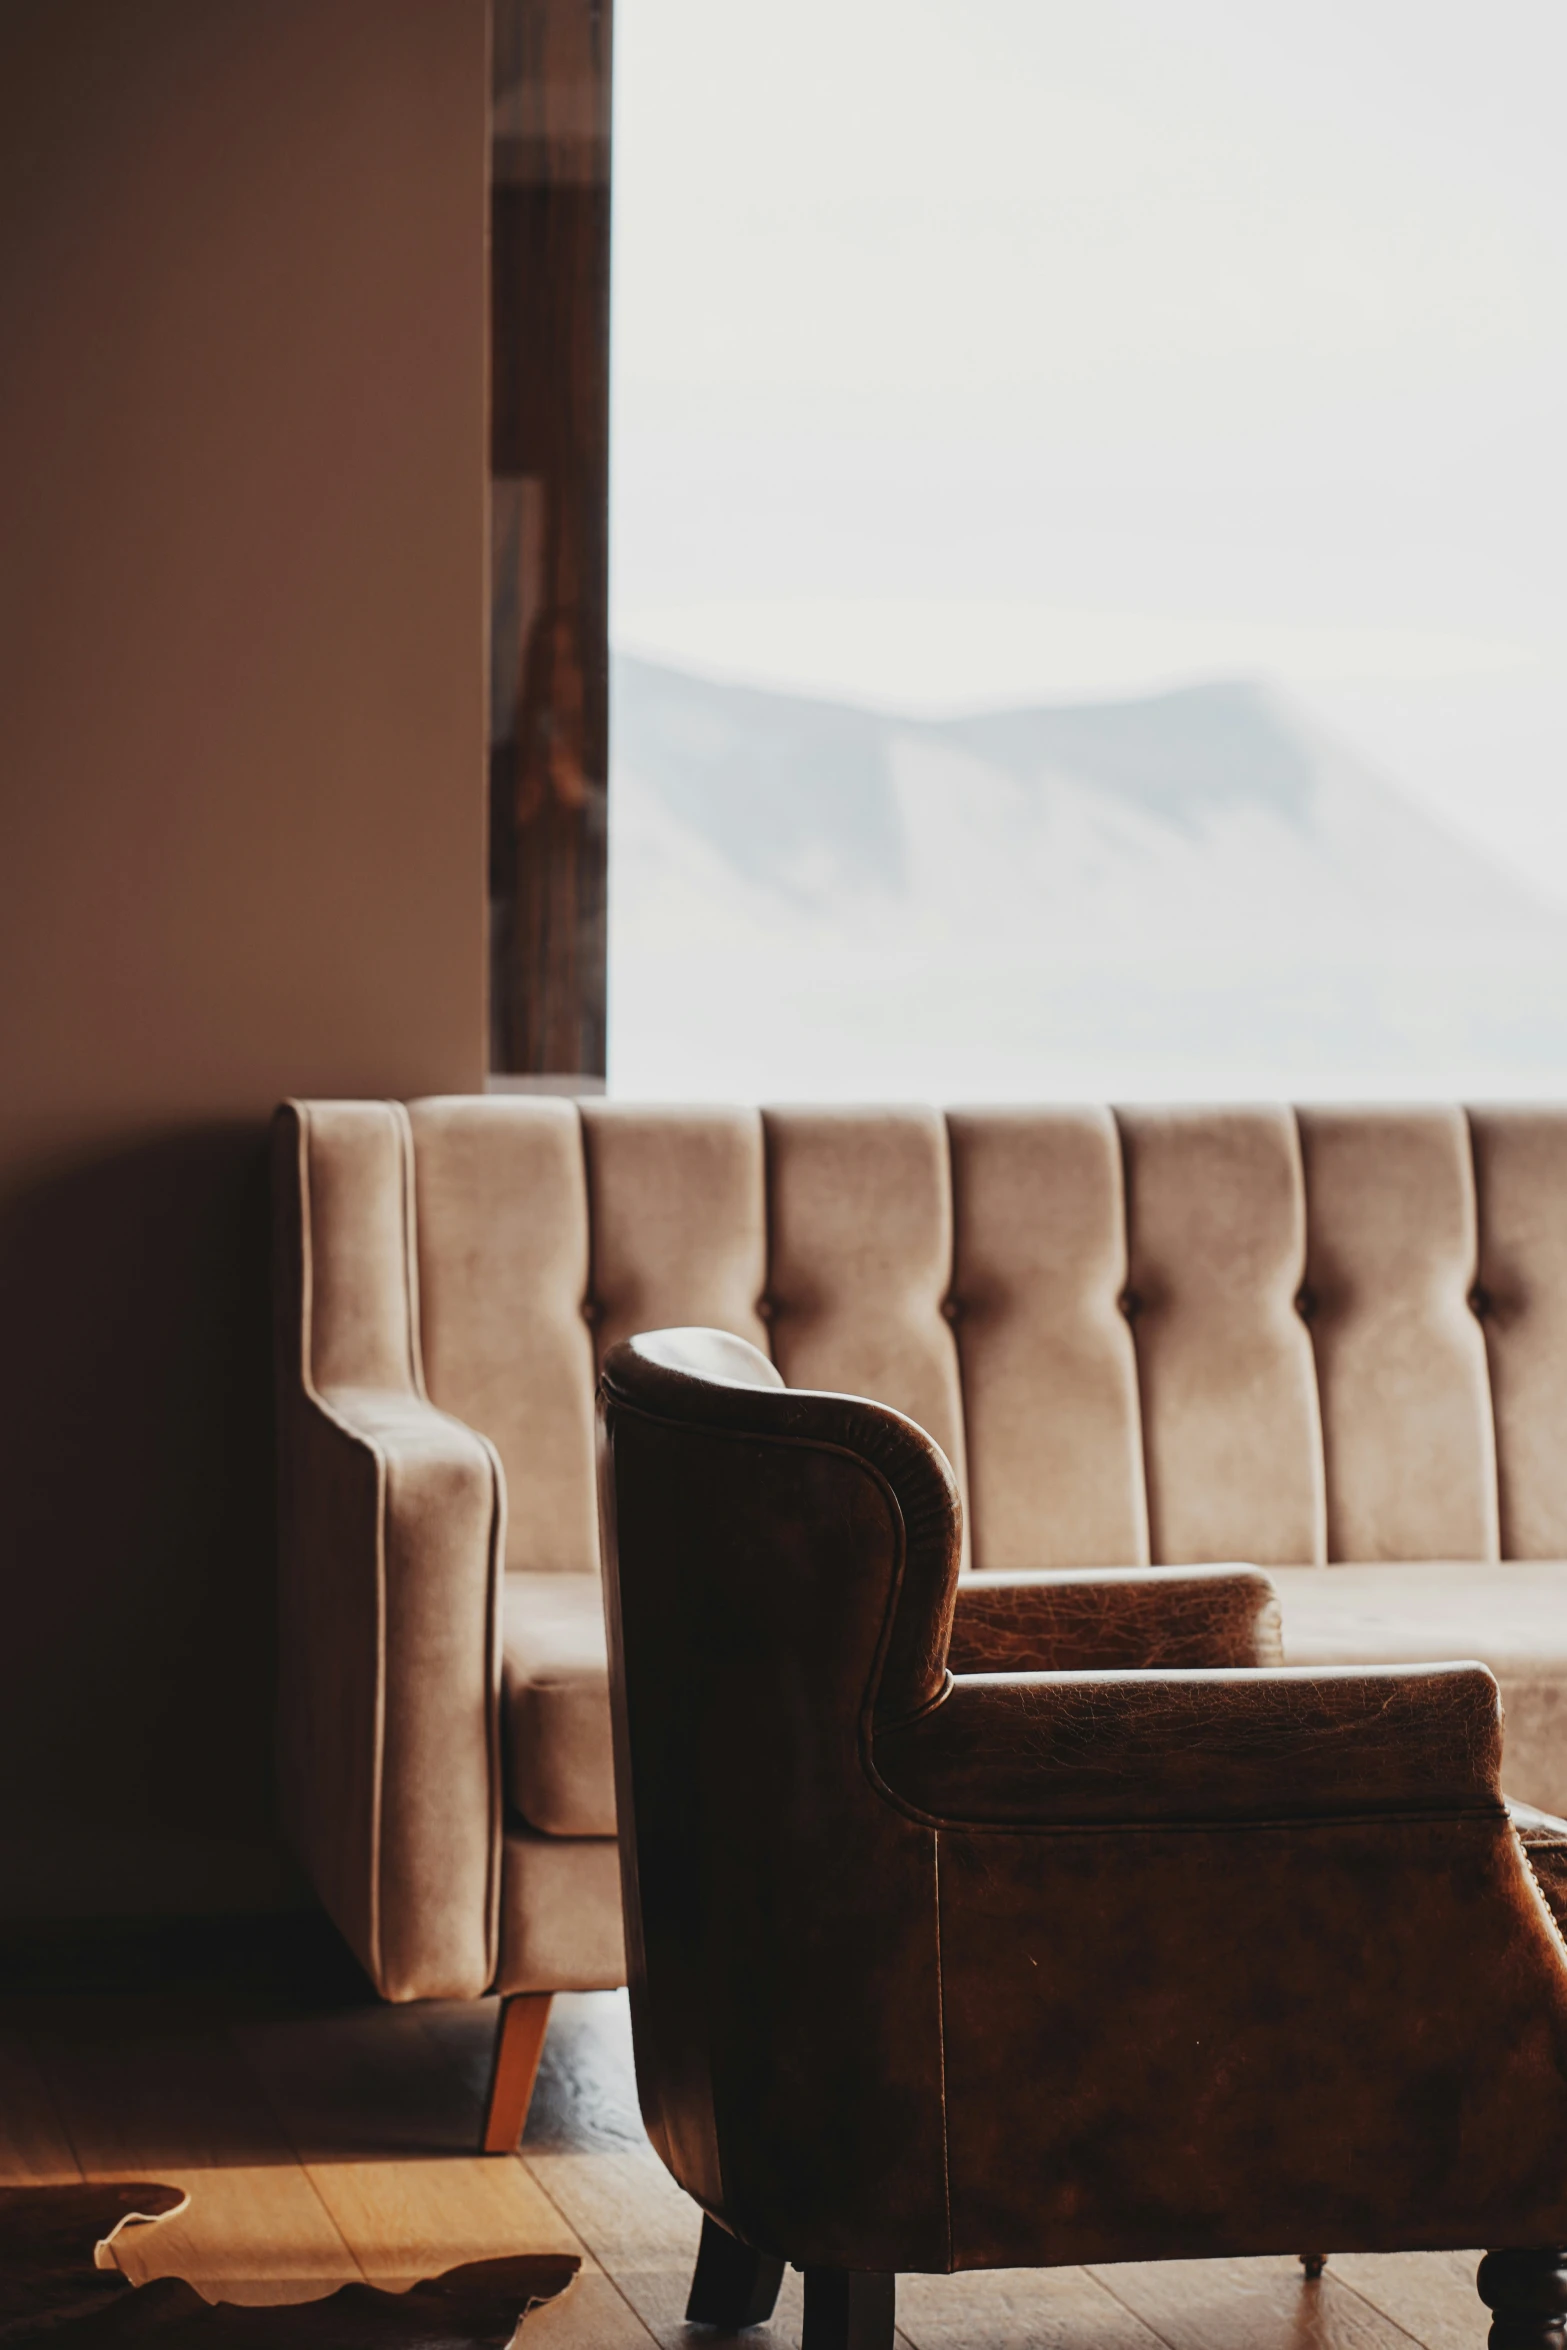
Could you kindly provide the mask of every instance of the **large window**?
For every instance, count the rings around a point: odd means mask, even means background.
[[[784,11],[713,0],[618,0],[613,335],[610,1085],[628,1093],[967,1097],[1562,1093],[1567,1087],[1567,474],[1567,144],[1559,134],[1567,20],[1554,0],[1458,8],[1437,0],[801,0]]]

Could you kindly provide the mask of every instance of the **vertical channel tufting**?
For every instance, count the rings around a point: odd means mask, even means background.
[[[1496,1559],[1499,1554],[1496,1459],[1485,1343],[1472,1305],[1478,1250],[1474,1169],[1465,1114],[1452,1108],[1393,1110],[1310,1108],[1299,1112],[1308,1202],[1308,1272],[1327,1464],[1329,1556],[1335,1560]]]
[[[415,1279],[410,1246],[411,1185],[407,1120],[401,1103],[370,1101],[317,1101],[302,1106],[310,1237],[309,1374],[316,1388],[353,1387],[420,1393]]]
[[[1127,1182],[1129,1311],[1138,1360],[1152,1555],[1159,1564],[1246,1559],[1263,1565],[1319,1562],[1324,1556],[1325,1526],[1321,1433],[1311,1347],[1297,1304],[1305,1257],[1305,1206],[1296,1124],[1288,1108],[1118,1111]]]
[[[1149,1544],[1135,1352],[1122,1305],[1127,1273],[1124,1192],[1119,1136],[1112,1116],[1101,1108],[951,1112],[948,1116],[953,1181],[955,1330],[961,1370],[973,1561],[981,1570],[1147,1564]]]
[[[1500,1549],[1504,1559],[1567,1558],[1567,1215],[1567,1108],[1481,1108],[1470,1113],[1477,1192],[1479,1239],[1477,1296],[1488,1360],[1497,1451]]]
[[[951,1176],[945,1122],[934,1109],[766,1110],[770,1301],[774,1360],[788,1385],[854,1393],[891,1406],[915,1420],[945,1450],[966,1500],[964,1431],[957,1354],[948,1312],[953,1256]]]
[[[597,1561],[594,1467],[594,1361],[583,1309],[588,1277],[588,1220],[580,1124],[574,1103],[563,1099],[494,1096],[433,1098],[410,1105],[419,1197],[418,1238],[425,1374],[431,1400],[492,1440],[501,1458],[508,1497],[506,1566],[511,1570],[592,1572]]]
[[[759,1309],[766,1283],[766,1206],[761,1113],[742,1108],[650,1108],[597,1102],[583,1105],[583,1122],[592,1231],[591,1296],[598,1356],[622,1339],[656,1328],[699,1325],[725,1329],[767,1351],[768,1329]]]

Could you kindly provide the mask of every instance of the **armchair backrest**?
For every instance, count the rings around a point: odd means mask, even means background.
[[[931,1431],[951,1462],[965,1503],[969,1563],[984,1567],[1445,1557],[1567,1557],[1567,1110],[923,1110],[676,1110],[522,1097],[456,1098],[316,1106],[303,1171],[313,1254],[315,1376],[379,1378],[389,1365],[493,1441],[506,1471],[510,1567],[588,1571],[597,1557],[591,1469],[594,1378],[609,1346],[637,1330],[699,1323],[729,1330],[768,1354],[788,1384],[875,1396]]]
[[[874,1782],[872,1726],[915,1718],[941,1694],[958,1572],[959,1504],[949,1465],[921,1429],[891,1410],[850,1397],[789,1390],[757,1349],[700,1330],[617,1344],[604,1363],[602,1476],[617,1789],[639,2091],[650,2133],[677,2178],[759,2242],[817,2245],[863,2264],[878,2244],[892,2257],[912,2236],[941,2241],[945,2220],[934,1843]]]

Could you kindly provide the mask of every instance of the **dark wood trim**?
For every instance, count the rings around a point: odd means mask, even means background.
[[[491,1068],[501,1074],[605,1073],[608,698],[609,141],[610,19],[608,0],[494,0],[491,240],[491,577],[490,896]]]

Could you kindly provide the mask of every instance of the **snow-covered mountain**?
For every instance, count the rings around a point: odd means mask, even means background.
[[[611,906],[612,1080],[618,1091],[834,1097],[1528,1092],[1567,1091],[1567,920],[1448,834],[1283,696],[1252,682],[1205,684],[1144,699],[928,722],[710,681],[623,656],[614,671]]]

